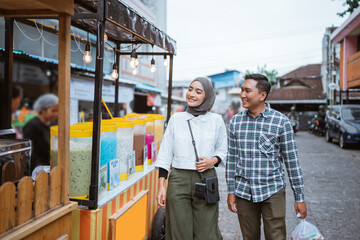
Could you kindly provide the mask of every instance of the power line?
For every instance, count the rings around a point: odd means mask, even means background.
[[[177,72],[182,72],[192,70],[197,70],[210,69],[222,67],[229,67],[229,63],[223,63],[225,64],[210,65],[202,67],[190,68],[183,68],[177,69]],[[272,60],[276,57],[273,57],[269,58],[265,58],[258,60],[260,59],[247,60],[243,62],[235,62],[231,63],[232,66],[251,63],[263,61],[274,61]],[[307,56],[305,57],[301,57],[301,59],[308,59],[316,57],[321,56],[321,53],[317,53],[316,55]],[[289,61],[289,59],[284,59],[281,61]],[[292,55],[299,54],[297,53],[293,53],[295,54],[290,54]],[[277,62],[279,62],[278,60]]]
[[[200,48],[217,46],[234,45],[241,44],[241,43],[257,41],[262,41],[271,39],[275,39],[281,37],[300,35],[302,35],[306,34],[324,29],[323,26],[319,26],[309,31],[291,30],[292,31],[274,33],[264,36],[263,34],[259,35],[251,36],[244,36],[243,38],[234,40],[234,39],[226,41],[207,42],[187,44],[184,45],[178,44],[178,49],[185,50],[185,49]]]

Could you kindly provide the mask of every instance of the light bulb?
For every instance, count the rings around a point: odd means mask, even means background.
[[[129,66],[134,69],[136,66],[135,62],[135,58],[131,58],[130,63],[129,61]]]
[[[166,67],[168,66],[167,56],[165,54],[164,59],[163,65]]]
[[[111,74],[112,79],[116,80],[118,78],[118,74],[116,69],[113,69],[112,73]]]
[[[139,65],[139,61],[137,57],[135,59],[135,66],[137,67]]]
[[[155,62],[154,58],[152,58],[151,61],[151,67],[150,71],[153,73],[156,71]]]
[[[153,73],[157,70],[156,69],[155,65],[152,65],[150,71],[151,69],[152,74]]]
[[[106,43],[108,41],[108,37],[106,33],[104,33],[104,42]]]
[[[130,54],[131,59],[129,63],[130,67],[134,69],[135,68],[136,68],[138,64],[137,61],[137,56],[135,50],[132,50],[131,55]]]
[[[137,67],[136,69],[135,67],[132,71],[132,74],[135,75],[138,73]]]
[[[85,46],[85,53],[83,57],[83,61],[86,63],[90,63],[92,60],[92,58],[90,50],[90,45],[88,42]]]
[[[86,51],[86,52],[83,57],[83,61],[86,63],[91,63],[92,61],[92,56],[91,56],[89,51]]]

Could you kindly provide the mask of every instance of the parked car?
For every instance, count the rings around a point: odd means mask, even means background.
[[[331,142],[334,138],[338,141],[341,148],[346,148],[350,144],[360,143],[360,105],[341,105],[329,107],[326,116],[326,128],[325,137],[327,142]]]

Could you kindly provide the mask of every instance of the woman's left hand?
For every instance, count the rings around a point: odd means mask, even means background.
[[[203,172],[205,171],[216,164],[218,161],[219,160],[215,157],[211,158],[211,159],[203,157],[199,157],[200,161],[195,163],[196,165],[197,171],[199,172]]]

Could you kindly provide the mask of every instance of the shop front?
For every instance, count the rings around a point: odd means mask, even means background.
[[[156,201],[158,173],[153,164],[156,158],[157,143],[153,134],[152,149],[148,154],[149,147],[146,143],[149,135],[148,125],[154,124],[153,131],[156,131],[155,123],[157,118],[152,116],[140,116],[135,120],[120,119],[121,109],[128,111],[132,101],[136,103],[136,91],[147,94],[147,104],[151,101],[150,107],[156,107],[161,92],[143,89],[133,84],[121,84],[120,71],[114,82],[106,82],[103,75],[104,55],[104,35],[117,45],[112,47],[115,53],[114,71],[119,69],[120,56],[148,56],[155,55],[169,57],[169,96],[171,96],[172,62],[176,47],[175,41],[132,9],[118,0],[111,0],[92,2],[79,0],[75,2],[71,13],[76,12],[70,20],[69,14],[59,14],[59,41],[58,88],[60,109],[58,127],[51,132],[52,150],[52,158],[58,163],[51,166],[50,180],[59,196],[49,204],[54,208],[43,210],[36,214],[46,213],[46,217],[31,230],[35,222],[17,227],[7,224],[2,230],[0,237],[11,238],[15,235],[20,238],[24,237],[21,232],[28,231],[30,235],[48,223],[44,239],[60,238],[87,239],[145,239],[150,236],[153,220],[158,208]],[[85,78],[71,77],[70,70],[70,24],[96,35],[95,75],[93,84]],[[10,65],[5,64],[5,89],[11,89],[12,55],[12,45],[7,43],[4,51]],[[9,120],[4,118],[8,115],[9,93],[1,98],[6,100],[1,105],[6,114],[2,115],[0,125],[2,130],[10,129]],[[93,114],[91,123],[82,125],[73,124],[82,117],[79,113],[87,107],[92,107]],[[70,182],[75,171],[85,170],[82,160],[90,165],[87,175],[80,181]],[[147,131],[142,133],[143,149],[139,148],[143,156],[135,154],[139,141],[138,126]],[[57,17],[53,10],[45,11],[36,10],[31,16],[40,16]],[[85,192],[78,195],[73,195],[74,185],[85,186]],[[149,52],[136,51],[136,45],[149,45],[153,50]],[[133,133],[128,135],[134,141],[128,140],[124,141],[119,138],[126,136],[116,132],[125,130]],[[22,17],[28,13],[13,12],[10,7],[7,17]],[[143,162],[143,167],[137,169],[133,159],[139,157]],[[112,120],[108,123],[104,118],[103,106]],[[37,186],[47,186],[47,182],[38,180],[36,189],[45,189]],[[126,44],[133,46],[130,51],[125,51],[119,46]],[[127,161],[126,173],[122,173],[121,161]],[[167,117],[170,118],[171,100],[169,97]],[[6,20],[7,30],[11,28],[11,18]],[[16,200],[12,200],[11,209],[16,209]],[[7,33],[6,38],[11,42],[12,34]],[[102,102],[110,103],[110,111]],[[116,150],[115,154],[109,149],[115,149],[109,144],[114,144]],[[54,235],[57,226],[60,235]],[[120,173],[115,166],[120,163]],[[109,159],[105,160],[105,155],[112,155]],[[121,142],[123,151],[118,151]],[[130,152],[125,158],[124,152]],[[164,119],[161,126],[163,131]],[[81,145],[76,141],[83,141]],[[6,219],[7,223],[13,219]]]

